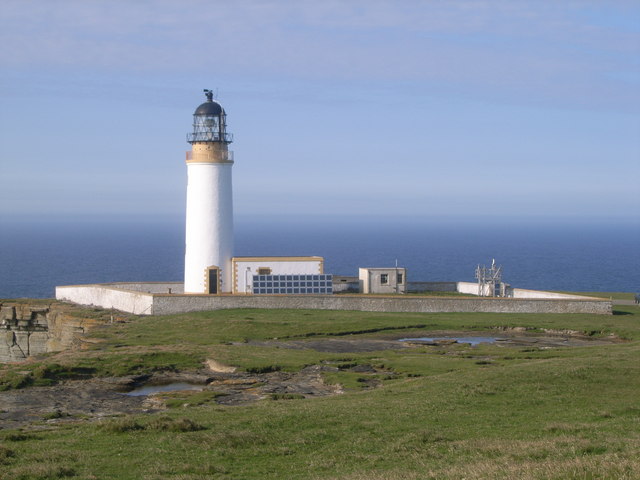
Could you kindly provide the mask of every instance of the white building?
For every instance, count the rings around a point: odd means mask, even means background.
[[[233,272],[233,293],[244,294],[328,294],[332,293],[332,276],[324,274],[323,269],[324,259],[320,257],[310,256],[312,257],[236,257],[232,258]]]
[[[360,293],[376,293],[381,294],[406,293],[406,269],[401,267],[390,267],[388,268],[359,268],[359,277]]]

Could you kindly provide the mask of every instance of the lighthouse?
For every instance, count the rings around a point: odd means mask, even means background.
[[[187,176],[186,229],[184,293],[213,294],[232,292],[233,220],[232,180],[233,152],[227,150],[233,136],[226,132],[226,113],[220,104],[213,100],[213,92],[205,89],[206,101],[197,107],[193,116],[193,131],[187,135],[187,140],[191,145],[191,151],[186,152]]]

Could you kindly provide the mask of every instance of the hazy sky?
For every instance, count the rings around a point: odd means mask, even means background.
[[[228,130],[235,135],[234,197],[236,214],[311,214],[445,216],[477,214],[498,216],[623,217],[640,221],[640,6],[637,1],[508,0],[500,1],[197,1],[1,0],[0,11],[0,215],[183,215],[187,174],[184,159],[194,109],[205,100],[201,89],[213,88],[228,113]]]

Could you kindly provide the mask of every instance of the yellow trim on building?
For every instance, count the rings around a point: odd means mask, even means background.
[[[197,163],[212,163],[233,164],[232,152],[229,152],[227,147],[225,144],[217,143],[196,143],[192,145],[192,150],[186,152],[186,164]]]
[[[212,295],[218,295],[221,293],[222,281],[220,273],[221,269],[217,266],[213,265],[205,268],[205,294]],[[215,294],[210,294],[210,287],[209,283],[210,273],[211,270],[216,270],[217,272],[218,285]]]
[[[324,258],[319,256],[269,256],[265,257],[232,257],[232,262],[241,261],[317,261],[324,262]]]

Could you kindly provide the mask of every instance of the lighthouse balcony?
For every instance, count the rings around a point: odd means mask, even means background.
[[[233,143],[233,134],[207,129],[202,129],[196,128],[196,131],[187,134],[187,143],[208,142],[214,142]]]
[[[215,155],[219,161],[224,162],[228,162],[233,163],[234,159],[234,151],[218,151]],[[194,160],[194,151],[186,151],[186,161],[188,162]]]

